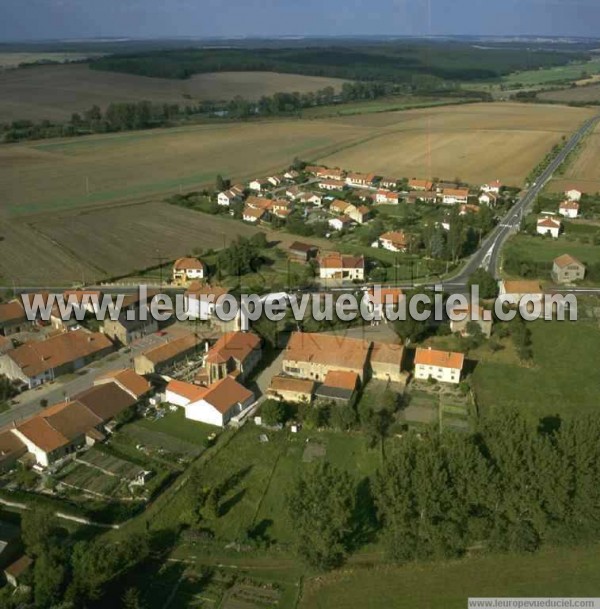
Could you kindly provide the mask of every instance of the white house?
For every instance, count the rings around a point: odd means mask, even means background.
[[[248,206],[244,208],[242,215],[243,220],[250,223],[257,223],[266,218],[268,213],[267,210],[254,208]]]
[[[492,193],[497,195],[499,194],[502,187],[502,183],[498,180],[496,180],[492,182],[491,183],[482,185],[481,190],[485,193]]]
[[[341,231],[351,226],[353,222],[350,218],[345,216],[331,218],[328,220],[328,224],[334,231]]]
[[[564,217],[571,218],[577,218],[579,214],[580,204],[574,200],[569,200],[561,203],[559,207],[559,214]]]
[[[537,224],[537,233],[541,235],[549,235],[554,238],[558,238],[560,233],[561,227],[561,221],[548,217],[538,219]]]
[[[270,176],[267,178],[267,182],[269,182],[269,184],[275,187],[280,185],[281,183],[281,179],[277,176]]]
[[[255,192],[260,192],[266,189],[271,185],[269,181],[264,179],[257,179],[252,181],[251,181],[248,186],[250,190],[257,191]]]
[[[216,304],[220,297],[224,296],[229,293],[228,289],[214,286],[202,285],[198,282],[190,285],[184,296],[184,306],[185,312],[191,319],[210,320],[214,313]]]
[[[497,195],[491,192],[485,192],[480,195],[478,199],[479,203],[487,205],[491,207],[495,207],[497,203]]]
[[[379,244],[385,249],[394,252],[406,252],[408,248],[408,240],[405,233],[400,231],[390,231],[383,234],[379,237]]]
[[[458,189],[446,188],[442,190],[442,202],[445,204],[458,204],[456,203],[466,204],[468,201],[469,193],[469,189]]]
[[[346,184],[344,181],[332,179],[327,179],[319,181],[318,185],[319,189],[331,191],[338,190],[343,190]]]
[[[230,189],[226,191],[220,192],[217,197],[217,202],[219,206],[223,206],[228,207],[234,203],[241,200],[240,195],[236,192]]]
[[[570,189],[564,193],[568,200],[571,201],[579,202],[581,199],[583,193],[580,191],[576,189]]]
[[[378,190],[375,196],[375,202],[378,204],[399,204],[399,194],[397,193],[386,190]]]
[[[226,377],[207,387],[203,387],[179,381],[170,381],[164,398],[170,403],[185,408],[185,418],[216,426],[223,427],[233,418],[245,410],[255,402],[254,393],[243,386],[230,376]]]
[[[359,256],[343,255],[337,252],[335,252],[322,256],[319,260],[319,273],[321,279],[352,280],[364,280],[365,274],[365,263],[364,256]]]
[[[304,204],[311,204],[317,207],[322,207],[322,197],[316,194],[310,193],[301,193],[299,197],[300,202]]]
[[[196,258],[190,257],[184,257],[176,260],[173,266],[172,273],[173,283],[184,283],[189,281],[202,280],[205,276],[205,266],[203,262]]]
[[[415,358],[415,379],[425,380],[432,378],[438,381],[443,382],[457,384],[460,382],[464,361],[464,354],[460,353],[435,350],[430,348],[426,349],[422,348],[417,348]]]

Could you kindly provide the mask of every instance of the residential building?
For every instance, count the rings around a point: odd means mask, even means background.
[[[553,262],[552,277],[555,282],[561,284],[569,284],[584,279],[586,270],[586,266],[577,259],[569,254],[564,254],[556,258],[555,258]]]
[[[0,374],[5,374],[9,379],[23,381],[30,389],[64,374],[71,373],[96,360],[109,354],[114,348],[109,339],[101,333],[93,333],[80,329],[70,332],[62,333],[40,341],[27,342],[7,352],[0,357]]]
[[[481,190],[485,193],[489,193],[499,195],[503,185],[498,179],[488,184],[481,185]]]
[[[324,334],[294,332],[291,336],[283,356],[283,372],[290,376],[318,381],[322,381],[330,370],[355,372],[361,381],[366,375],[369,352],[371,344],[367,341],[356,339]]]
[[[336,190],[343,190],[346,185],[346,182],[341,180],[333,180],[330,179],[326,180],[320,180],[318,183],[318,187],[323,190],[333,191]]]
[[[414,191],[409,194],[406,198],[407,203],[423,202],[430,203],[437,203],[439,198],[439,194],[435,191]]]
[[[359,256],[343,255],[336,252],[321,256],[319,260],[319,271],[321,279],[352,280],[364,280],[365,276],[365,263],[364,256]]]
[[[427,180],[413,179],[408,180],[408,187],[410,190],[421,191],[432,191],[433,187],[433,182]]]
[[[559,213],[561,216],[573,219],[578,217],[579,213],[580,206],[578,202],[569,200],[561,203],[559,207]]]
[[[255,224],[263,221],[267,221],[269,217],[269,212],[264,209],[259,209],[246,206],[243,211],[242,216],[244,221]]]
[[[339,169],[319,168],[316,172],[316,177],[326,179],[342,181],[344,179],[345,173],[343,170]]]
[[[158,323],[149,312],[146,320],[138,319],[128,319],[127,314],[123,311],[116,320],[105,318],[102,328],[102,332],[112,340],[122,345],[128,345],[137,340],[143,337],[158,331]]]
[[[33,564],[33,559],[26,555],[21,555],[19,558],[9,565],[4,568],[4,573],[7,583],[15,588],[21,588],[26,590],[30,590],[30,586],[22,583],[28,576],[30,569]]]
[[[344,404],[350,404],[355,398],[360,382],[358,374],[352,371],[335,370],[331,370],[327,372],[322,384],[319,385],[315,392],[315,397],[321,400]]]
[[[374,184],[376,178],[375,174],[366,174],[360,173],[352,172],[348,173],[345,179],[347,185],[352,186],[370,186]]]
[[[415,378],[421,380],[426,380],[432,378],[438,381],[456,384],[460,383],[464,362],[464,354],[460,353],[436,350],[429,348],[417,348],[415,358]]]
[[[107,372],[97,377],[94,381],[95,386],[110,384],[114,384],[127,393],[136,400],[140,400],[145,397],[151,392],[152,388],[151,384],[142,376],[138,374],[131,368],[123,368]]]
[[[409,240],[406,234],[402,231],[390,231],[380,235],[378,242],[382,248],[394,252],[408,252]]]
[[[387,190],[379,190],[375,195],[375,202],[378,204],[393,204],[395,205],[399,203],[400,197],[398,193]]]
[[[235,203],[242,200],[241,194],[236,191],[230,189],[225,191],[221,192],[217,195],[217,202],[219,206],[229,207]]]
[[[251,332],[228,332],[221,336],[217,341],[214,346],[209,349],[204,362],[205,384],[210,385],[227,376],[233,376],[241,381],[245,380],[260,361],[262,354],[260,337]]]
[[[26,315],[22,302],[18,300],[13,300],[6,303],[0,303],[0,335],[7,336],[21,332],[31,326],[32,322],[28,321]]]
[[[248,188],[253,191],[258,192],[263,191],[271,186],[270,182],[266,179],[255,179],[248,184]]]
[[[475,308],[470,302],[466,307],[462,306],[456,306],[450,312],[451,317],[450,324],[451,333],[458,333],[464,336],[469,336],[468,326],[470,322],[476,323],[479,327],[483,335],[488,339],[491,335],[493,321],[491,311],[487,311],[481,306]],[[460,317],[460,319],[452,319],[452,317]]]
[[[301,204],[311,204],[317,207],[322,207],[322,197],[316,194],[312,193],[301,193],[299,197],[298,197]]]
[[[564,193],[568,200],[571,201],[579,202],[581,200],[583,193],[580,191],[576,189],[570,189]]]
[[[316,258],[318,251],[318,247],[310,244],[303,243],[303,242],[296,241],[290,246],[289,251],[290,257],[300,262],[307,262],[312,259]]]
[[[13,349],[15,345],[14,344],[13,340],[9,337],[7,337],[0,335],[0,355],[1,355]]]
[[[540,282],[535,280],[504,280],[499,282],[499,296],[504,298],[505,302],[514,305],[518,305],[521,300],[526,298],[532,301],[541,301],[543,297],[543,291]]]
[[[491,192],[485,192],[480,195],[478,199],[479,203],[483,205],[487,205],[490,207],[496,207],[498,199],[497,195]]]
[[[290,198],[290,199],[295,200],[302,194],[302,190],[300,186],[298,185],[295,185],[288,187],[285,192],[285,195]]]
[[[286,171],[283,176],[286,180],[294,180],[300,177],[300,173],[296,170],[295,169],[291,169],[291,170]]]
[[[536,229],[538,234],[546,236],[549,235],[554,238],[558,238],[560,233],[561,227],[562,226],[560,221],[549,217],[545,217],[537,220],[537,227]]]
[[[356,209],[352,204],[345,201],[339,199],[335,199],[329,206],[329,212],[333,214],[343,215],[347,215],[348,210],[352,208]]]
[[[404,356],[404,347],[400,344],[392,343],[374,342],[370,354],[370,376],[375,379],[390,382],[400,383],[405,381],[405,376],[402,372],[402,368]]]
[[[442,202],[445,204],[466,204],[468,201],[469,193],[469,189],[453,188],[444,188],[441,193],[442,195]]]
[[[176,260],[173,266],[172,273],[172,281],[177,285],[186,285],[191,281],[201,280],[205,278],[206,268],[203,262],[196,258],[192,257],[184,257]]]
[[[328,224],[330,228],[336,231],[341,231],[348,228],[353,224],[353,220],[352,220],[347,216],[339,216],[341,217],[332,218],[328,219]]]
[[[267,182],[272,186],[276,187],[280,185],[282,180],[279,176],[270,176],[267,178]]]
[[[279,375],[272,378],[271,384],[268,390],[268,394],[273,397],[280,400],[293,403],[311,403],[314,395],[315,387],[314,381],[290,377],[282,375]]]
[[[198,319],[206,321],[210,320],[214,316],[215,307],[221,297],[229,294],[229,290],[225,287],[204,285],[198,282],[191,283],[184,294],[184,306],[186,315],[191,319]]]
[[[392,305],[394,311],[398,310],[399,304],[405,297],[401,288],[387,287],[379,287],[378,289],[372,288],[365,293],[363,299],[370,313],[374,314],[375,320],[385,320],[385,307]]]
[[[396,188],[398,184],[399,180],[396,179],[396,178],[384,177],[380,180],[380,183],[379,183],[382,188],[389,189]]]
[[[223,427],[234,417],[240,414],[253,404],[255,400],[254,394],[231,377],[227,376],[209,387],[201,387],[179,381],[172,381],[167,385],[166,396],[167,401],[184,408],[186,418],[192,420],[216,426]]]
[[[161,373],[170,368],[175,364],[187,358],[198,357],[199,338],[194,334],[190,333],[178,338],[173,338],[158,346],[147,349],[134,358],[134,368],[135,372],[142,375],[156,373]]]
[[[361,225],[367,223],[371,216],[371,211],[369,207],[365,206],[361,206],[357,208],[352,205],[346,210],[346,215],[354,221]]]

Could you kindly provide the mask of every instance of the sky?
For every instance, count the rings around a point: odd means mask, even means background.
[[[47,39],[76,39],[98,37],[166,38],[171,37],[274,37],[282,35],[494,35],[600,36],[600,0],[0,0],[0,41]]]

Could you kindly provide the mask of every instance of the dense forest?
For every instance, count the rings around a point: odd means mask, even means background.
[[[381,45],[360,45],[341,47],[273,48],[251,49],[230,48],[224,49],[198,49],[155,51],[107,56],[92,62],[92,69],[129,73],[153,77],[184,79],[196,73],[228,71],[270,71],[342,78],[357,80],[375,80],[401,83],[414,82],[417,87],[422,80],[472,81],[494,79],[518,70],[563,65],[571,61],[587,59],[587,53],[538,50],[526,50],[519,48],[498,48],[482,49],[473,45],[449,42],[424,43],[412,42]]]

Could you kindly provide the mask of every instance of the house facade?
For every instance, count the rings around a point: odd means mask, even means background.
[[[417,348],[415,358],[415,378],[421,380],[427,380],[431,378],[441,382],[456,384],[460,383],[464,362],[464,354],[460,353],[435,350],[430,348]]]
[[[584,279],[586,270],[585,265],[569,254],[565,254],[558,257],[553,261],[552,277],[555,282],[561,284],[569,284]]]
[[[573,219],[578,217],[579,213],[580,206],[578,202],[569,200],[561,203],[558,211],[561,216]]]
[[[319,275],[321,279],[350,280],[364,280],[365,276],[365,263],[364,256],[357,256],[345,255],[335,252],[322,256],[319,260]]]
[[[561,222],[548,217],[538,219],[537,223],[536,232],[541,235],[546,236],[550,236],[553,238],[558,238],[560,233],[561,227]]]
[[[190,257],[178,258],[174,263],[172,271],[172,281],[177,285],[186,285],[190,282],[204,279],[206,270],[204,263],[196,258]]]

